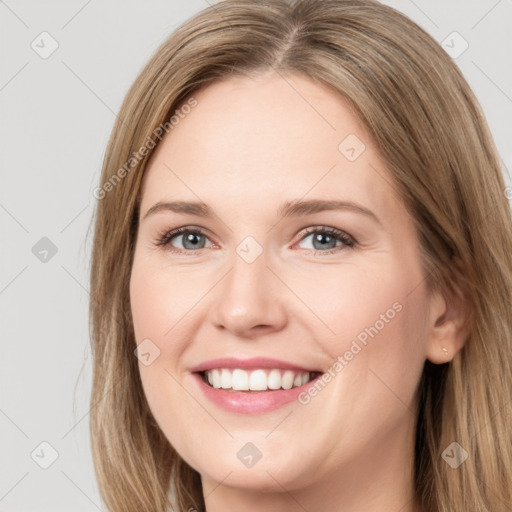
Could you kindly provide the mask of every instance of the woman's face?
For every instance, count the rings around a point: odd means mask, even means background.
[[[200,472],[205,483],[257,489],[299,489],[336,475],[348,481],[370,476],[383,461],[387,467],[408,475],[413,455],[415,393],[428,349],[429,298],[420,266],[419,248],[413,224],[367,131],[337,94],[301,76],[267,74],[256,79],[233,77],[195,93],[196,107],[182,110],[180,119],[158,146],[145,175],[130,294],[142,381],[149,406],[166,437],[188,464]],[[180,227],[187,231],[161,238]]]

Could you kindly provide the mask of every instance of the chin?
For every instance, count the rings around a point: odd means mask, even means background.
[[[303,487],[310,483],[311,473],[311,465],[305,461],[299,446],[291,451],[295,452],[288,454],[282,452],[282,443],[280,449],[266,447],[260,442],[262,452],[268,452],[267,456],[263,453],[260,459],[251,466],[247,466],[237,457],[237,452],[241,453],[239,458],[244,459],[244,454],[251,452],[247,448],[245,453],[240,449],[239,445],[245,446],[245,443],[236,442],[237,450],[233,454],[228,450],[223,450],[216,453],[209,454],[207,461],[203,458],[196,469],[202,476],[217,482],[223,482],[223,485],[261,492],[276,492],[277,488],[283,487],[290,490]]]

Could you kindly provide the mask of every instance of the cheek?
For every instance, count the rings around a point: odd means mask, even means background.
[[[365,389],[368,396],[380,396],[372,391],[387,384],[394,392],[408,402],[412,402],[414,389],[421,373],[425,357],[425,313],[426,297],[419,265],[410,263],[405,259],[396,258],[392,260],[383,258],[379,263],[365,268],[347,267],[341,272],[332,274],[328,280],[311,281],[309,286],[308,303],[325,325],[324,334],[319,341],[332,360],[340,363],[331,369],[337,375],[343,373],[344,377],[335,381],[346,390],[348,386],[360,396]]]
[[[165,276],[147,270],[134,267],[131,278],[130,285],[130,295],[132,314],[137,344],[145,338],[149,338],[157,342],[171,326],[170,323],[169,312],[173,310],[174,305],[171,299],[172,295],[165,283]]]
[[[203,412],[198,409],[198,405],[183,394],[182,379],[182,368],[178,365],[186,348],[188,338],[185,331],[187,318],[185,314],[198,299],[171,276],[175,273],[154,268],[151,264],[140,263],[135,259],[130,282],[130,297],[136,344],[145,347],[144,352],[149,352],[151,356],[150,364],[138,363],[143,390],[150,409],[157,423],[171,443],[191,466],[195,466],[196,462],[191,453],[191,446],[197,444],[197,440],[190,439],[190,433],[197,429],[196,419]]]
[[[173,425],[160,416],[180,402],[178,398],[181,391],[179,382],[182,378],[183,369],[180,365],[183,354],[189,343],[190,337],[186,331],[191,316],[186,314],[197,300],[194,293],[190,291],[191,287],[183,287],[175,273],[158,268],[150,262],[140,261],[135,258],[130,283],[130,296],[135,338],[140,354],[150,353],[146,358],[139,356],[139,370],[145,394],[149,405],[157,421],[162,425]]]
[[[142,258],[135,259],[130,282],[130,299],[135,333],[137,344],[146,338],[151,338],[162,352],[179,351],[180,347],[179,342],[185,338],[176,334],[184,329],[192,316],[191,311],[208,289],[206,283],[203,289],[200,281],[195,280],[192,275],[188,276],[186,271],[179,269],[171,269]],[[168,343],[172,338],[172,344]]]

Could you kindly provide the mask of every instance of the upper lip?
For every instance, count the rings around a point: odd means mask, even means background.
[[[226,368],[237,368],[250,370],[253,369],[259,369],[272,368],[314,372],[319,370],[308,368],[281,360],[271,358],[259,357],[252,358],[245,359],[229,358],[219,358],[203,362],[192,368],[189,370],[193,373],[208,371],[213,369]]]

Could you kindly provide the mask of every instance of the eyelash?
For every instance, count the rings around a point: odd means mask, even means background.
[[[331,236],[343,243],[343,245],[335,248],[323,251],[315,249],[308,249],[321,254],[323,255],[332,254],[347,248],[353,248],[358,245],[355,239],[339,229],[323,226],[321,227],[312,227],[307,229],[299,241],[301,241],[312,233],[319,233]],[[157,246],[165,248],[171,252],[176,253],[199,253],[203,248],[196,250],[186,250],[174,248],[170,243],[175,237],[181,234],[193,234],[208,237],[200,228],[182,227],[171,231],[160,234],[155,243]]]

